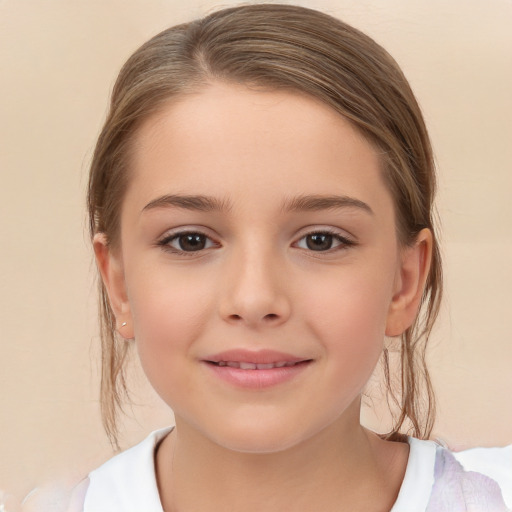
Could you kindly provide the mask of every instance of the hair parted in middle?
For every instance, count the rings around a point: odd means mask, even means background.
[[[121,205],[131,176],[130,159],[131,148],[140,125],[172,99],[200,90],[213,82],[235,83],[266,90],[286,90],[307,95],[328,105],[351,123],[379,153],[383,176],[394,201],[398,240],[404,246],[411,245],[422,228],[429,228],[433,235],[432,261],[417,319],[401,336],[400,376],[398,390],[393,386],[388,351],[384,348],[383,363],[389,402],[399,407],[392,429],[385,437],[399,440],[405,428],[416,437],[429,438],[435,418],[435,400],[425,360],[427,342],[440,305],[442,290],[441,260],[434,222],[435,169],[430,141],[419,106],[403,73],[390,55],[367,35],[335,18],[312,9],[290,5],[256,4],[224,9],[197,20],[169,28],[142,45],[128,60],[121,70],[114,87],[108,114],[96,146],[91,166],[88,194],[88,204],[91,236],[103,232],[112,251],[119,246]],[[127,346],[116,341],[116,323],[104,285],[100,282],[100,312],[102,347],[102,371],[101,394],[104,426],[113,444],[117,446],[117,412],[126,394],[124,368]]]

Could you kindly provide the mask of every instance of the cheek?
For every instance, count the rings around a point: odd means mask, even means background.
[[[318,278],[313,292],[304,297],[304,303],[301,307],[302,311],[308,314],[311,325],[324,330],[328,338],[332,336],[356,340],[360,343],[369,342],[384,336],[385,325],[392,294],[392,279],[388,277],[384,279],[378,275],[373,275],[365,268],[346,272],[341,272],[336,276],[326,276],[324,280]]]
[[[171,265],[166,262],[165,257],[157,256],[156,257],[135,259],[130,266],[126,265],[127,286],[129,303],[138,337],[142,340],[146,340],[146,334],[150,332],[159,338],[165,337],[174,342],[187,338],[187,331],[199,327],[212,302],[212,294],[213,286],[205,272],[199,272],[176,265]]]
[[[378,276],[373,277],[366,269],[366,278],[361,279],[361,274],[345,275],[336,280],[337,286],[324,287],[323,292],[310,296],[302,308],[306,315],[305,320],[317,339],[322,340],[323,349],[327,356],[329,370],[334,379],[343,380],[343,385],[348,387],[364,385],[373,371],[382,351],[385,335],[386,318],[390,301],[392,285],[389,279],[385,282]]]
[[[129,284],[129,300],[135,331],[135,338],[142,365],[148,377],[155,387],[159,388],[159,382],[165,383],[178,376],[181,369],[179,361],[185,356],[190,355],[194,341],[200,338],[211,315],[213,301],[205,282],[196,282],[190,275],[175,273],[164,277],[161,272],[157,277],[149,271],[138,274],[143,277]]]

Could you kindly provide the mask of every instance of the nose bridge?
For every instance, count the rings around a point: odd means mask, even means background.
[[[225,287],[222,299],[221,314],[228,321],[243,322],[252,326],[281,323],[287,319],[290,313],[290,306],[283,277],[285,263],[279,252],[272,244],[264,243],[255,236],[247,239],[232,249],[230,256],[225,262],[227,269]]]

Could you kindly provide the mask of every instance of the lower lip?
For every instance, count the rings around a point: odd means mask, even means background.
[[[206,366],[219,378],[231,384],[242,388],[255,389],[263,389],[273,387],[291,380],[295,378],[307,369],[311,361],[305,361],[294,365],[271,369],[253,370],[244,370],[227,366],[220,366],[206,362]]]

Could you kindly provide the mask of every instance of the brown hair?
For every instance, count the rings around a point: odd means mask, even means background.
[[[104,233],[112,247],[118,243],[120,210],[129,177],[129,148],[139,125],[171,98],[195,90],[214,80],[302,92],[324,102],[350,121],[379,151],[386,181],[394,199],[399,240],[403,244],[412,244],[421,229],[429,228],[434,235],[432,264],[422,299],[421,310],[414,324],[402,334],[400,380],[397,390],[392,384],[388,351],[384,350],[383,361],[388,398],[398,406],[399,411],[388,439],[401,439],[400,431],[407,426],[412,434],[420,438],[428,438],[433,426],[435,410],[434,394],[425,361],[427,341],[439,309],[442,287],[441,260],[434,227],[433,202],[435,187],[435,172],[431,146],[420,109],[407,81],[397,64],[387,52],[369,37],[339,20],[315,10],[289,5],[256,4],[221,10],[199,20],[169,28],[149,40],[130,57],[122,69],[113,90],[109,112],[96,146],[91,167],[88,196],[91,235]],[[123,364],[126,357],[127,346],[116,341],[115,319],[104,286],[100,283],[100,302],[102,353],[101,403],[104,425],[111,440],[117,446],[116,417],[126,392]]]

